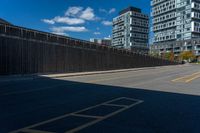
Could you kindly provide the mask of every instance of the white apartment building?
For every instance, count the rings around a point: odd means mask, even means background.
[[[120,48],[131,49],[138,51],[148,51],[147,45],[148,45],[149,24],[149,17],[141,12],[141,9],[133,7],[129,7],[119,12],[119,16],[113,19],[112,41],[112,46]]]
[[[162,42],[171,41],[186,40],[194,38],[199,38],[200,36],[200,0],[153,0],[151,1],[152,11],[151,13],[153,26],[152,28],[154,33],[153,44]]]
[[[154,45],[150,46],[150,51],[159,53],[160,55],[167,52],[173,52],[177,58],[177,55],[178,57],[180,53],[184,51],[192,51],[198,58],[200,61],[200,6],[200,0],[153,0],[151,1],[152,11],[151,13],[153,26],[152,28],[154,33],[153,44]]]
[[[90,42],[91,42],[103,45],[107,46],[111,46],[111,38],[98,39],[96,38],[90,38]]]

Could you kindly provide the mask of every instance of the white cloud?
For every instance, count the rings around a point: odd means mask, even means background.
[[[66,36],[69,36],[69,34],[62,32],[64,33],[60,32],[51,32],[54,34]]]
[[[85,27],[81,26],[81,27],[65,26],[60,26],[62,27],[54,27],[50,29],[55,33],[64,33],[69,31],[70,32],[84,32],[88,31]]]
[[[75,7],[69,7],[66,12],[65,15],[70,17],[74,17],[86,20],[95,20],[96,18],[94,11],[91,7],[87,7],[85,10],[83,7],[73,6]]]
[[[84,7],[69,7],[65,13],[66,16],[75,16],[81,12],[82,12],[83,8]]]
[[[49,24],[55,24],[54,20],[44,19],[42,19],[43,22]]]
[[[69,25],[74,25],[83,24],[86,22],[84,21],[100,20],[100,18],[96,17],[93,9],[89,7],[88,6],[85,10],[83,7],[75,6],[73,7],[69,7],[65,13],[65,16],[57,16],[52,19],[42,19],[43,22],[48,24],[63,23]]]
[[[74,25],[81,24],[85,23],[85,20],[79,18],[75,18],[63,17],[58,16],[56,17],[52,20],[58,23],[64,23],[70,25]]]
[[[82,12],[80,16],[80,18],[87,20],[95,20],[95,16],[94,11],[92,8],[88,7],[83,11]]]
[[[92,34],[96,35],[100,35],[102,33],[98,32],[95,32]]]
[[[100,8],[99,11],[107,14],[111,14],[115,12],[117,10],[114,8],[110,8],[112,9],[108,10]]]
[[[102,24],[106,26],[111,26],[112,24],[112,22],[110,21],[102,21]]]
[[[108,35],[108,37],[104,37],[104,39],[111,39],[111,35]]]
[[[115,12],[117,10],[115,8],[111,8],[108,12],[110,14]]]
[[[85,22],[85,20],[78,18],[74,18],[64,17],[56,16],[55,18],[51,19],[42,19],[43,22],[49,24],[62,23],[70,25],[84,24]]]

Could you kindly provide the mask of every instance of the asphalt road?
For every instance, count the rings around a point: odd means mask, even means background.
[[[89,133],[175,133],[200,133],[200,65],[183,65],[181,66],[171,66],[134,71],[80,76],[56,78],[40,78],[24,80],[0,82],[0,133],[6,133],[10,132],[17,133],[50,133],[54,132],[59,133],[68,133],[72,132]]]

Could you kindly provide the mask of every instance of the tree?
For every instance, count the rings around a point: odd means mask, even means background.
[[[194,60],[195,58],[196,60],[196,57],[192,51],[186,51],[182,52],[179,56],[179,58],[181,61],[185,60],[189,61],[189,62]]]
[[[168,52],[164,54],[164,58],[171,61],[174,61],[174,53],[171,51],[172,52]]]
[[[150,55],[156,57],[160,57],[159,53],[157,52],[151,52]]]

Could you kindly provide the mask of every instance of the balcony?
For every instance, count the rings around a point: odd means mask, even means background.
[[[151,2],[151,6],[153,6],[162,2],[166,0],[152,0]]]

